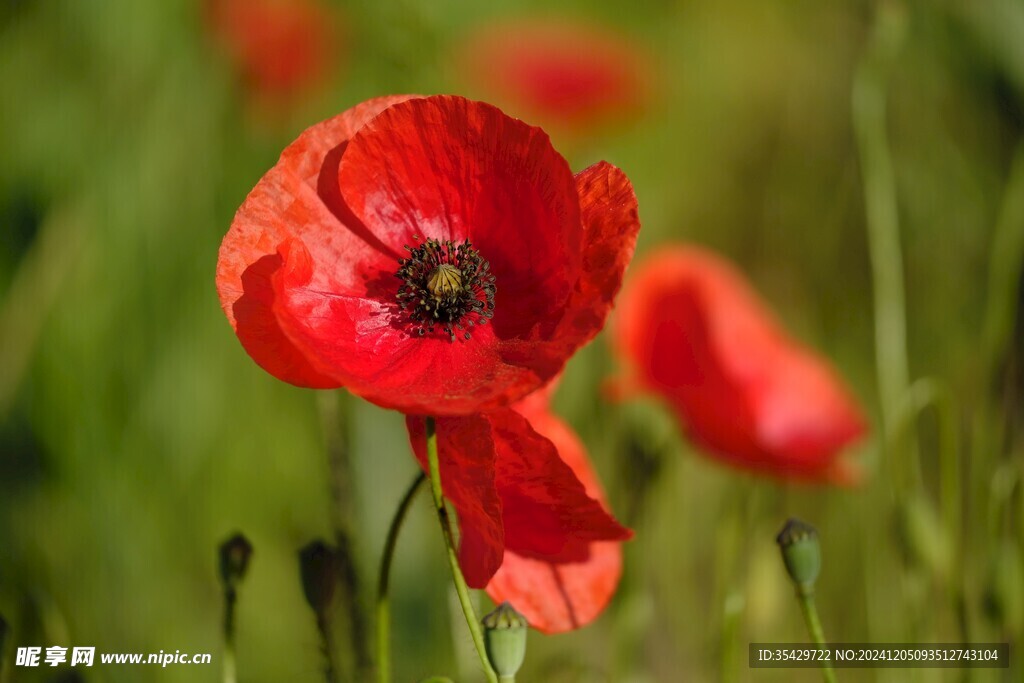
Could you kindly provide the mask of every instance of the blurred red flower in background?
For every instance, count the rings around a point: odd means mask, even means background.
[[[548,389],[534,394],[512,408],[469,417],[437,419],[441,474],[446,496],[458,512],[461,538],[459,557],[468,585],[486,589],[496,602],[509,601],[534,627],[546,632],[568,631],[590,622],[601,612],[615,591],[621,571],[621,542],[633,536],[606,511],[600,486],[580,441],[566,425],[548,411]],[[410,415],[407,420],[412,445],[423,469],[427,470],[424,419]]]
[[[625,174],[603,161],[574,176],[544,132],[507,116],[493,106],[448,95],[423,98],[393,97],[368,101],[304,131],[253,189],[237,213],[220,249],[216,281],[222,307],[246,350],[260,366],[278,378],[300,386],[322,388],[343,387],[383,407],[424,415],[465,415],[510,404],[546,383],[562,368],[566,360],[601,329],[632,252],[639,226],[635,195]]]
[[[662,250],[640,266],[620,299],[615,331],[616,347],[634,373],[626,382],[661,395],[678,414],[686,431],[695,443],[728,463],[777,476],[852,484],[859,476],[856,468],[836,456],[865,432],[866,424],[861,411],[827,361],[787,336],[768,309],[733,266],[710,252],[695,248],[679,247]]]
[[[212,31],[236,65],[250,89],[260,97],[273,100],[286,99],[325,80],[338,55],[342,32],[338,14],[315,0],[207,0],[207,15]]]
[[[558,20],[527,19],[501,21],[476,28],[458,52],[458,63],[469,81],[490,97],[531,118],[572,129],[616,119],[629,118],[642,108],[647,95],[646,76],[651,70],[640,50],[619,33],[608,29],[566,19]]]

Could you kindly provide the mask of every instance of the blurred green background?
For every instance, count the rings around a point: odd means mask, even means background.
[[[643,225],[637,258],[670,241],[709,245],[738,262],[797,337],[831,357],[873,417],[873,435],[858,448],[868,481],[850,490],[789,485],[728,470],[694,452],[656,401],[613,407],[602,398],[601,384],[617,370],[603,336],[571,361],[556,404],[588,446],[617,513],[635,527],[618,596],[597,623],[570,635],[532,637],[522,681],[816,681],[815,670],[748,670],[747,642],[807,640],[773,541],[786,516],[799,515],[821,530],[824,562],[818,600],[826,633],[832,641],[1009,641],[1018,654],[1011,671],[846,670],[840,681],[1022,681],[1020,648],[1024,610],[1023,339],[1016,327],[1024,227],[1024,2],[1009,0],[866,2],[662,0],[628,6],[608,1],[498,2],[385,0],[328,6],[337,25],[323,81],[299,94],[266,97],[247,86],[201,2],[1,0],[0,21],[0,611],[9,623],[6,681],[219,681],[221,602],[214,548],[236,529],[248,535],[256,551],[240,596],[238,636],[240,681],[322,681],[318,636],[298,580],[295,551],[315,537],[330,537],[330,496],[324,434],[315,394],[275,381],[246,357],[219,308],[213,280],[218,245],[245,194],[303,128],[374,95],[451,92],[486,98],[526,118],[517,100],[466,76],[464,43],[483,24],[538,16],[603,26],[635,49],[646,85],[641,106],[586,129],[534,114],[576,171],[603,158],[624,169],[636,187]],[[423,495],[402,533],[393,581],[395,680],[410,682],[433,672],[479,680],[449,585],[437,528]],[[415,472],[400,415],[344,398],[354,459],[359,565],[368,599],[390,514]],[[12,667],[15,646],[57,644],[115,652],[212,652],[213,666],[129,667],[30,669]],[[875,309],[874,267],[888,259],[904,267],[909,375],[915,389],[876,364]],[[902,255],[882,247],[872,262],[864,192],[879,210],[875,247],[897,217]],[[902,354],[891,334],[881,347]]]

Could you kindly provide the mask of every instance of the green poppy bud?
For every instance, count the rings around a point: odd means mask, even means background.
[[[301,581],[306,599],[311,608],[318,614],[323,614],[327,612],[333,599],[338,577],[338,559],[336,551],[319,539],[304,547],[299,553]]]
[[[241,533],[237,533],[219,545],[219,561],[221,578],[226,588],[233,589],[245,576],[253,550],[252,545]]]
[[[482,619],[486,651],[492,666],[502,681],[512,681],[525,659],[528,625],[526,619],[514,609],[510,603],[504,602]]]
[[[821,564],[821,556],[820,545],[816,529],[810,525],[792,517],[787,522],[776,538],[788,573],[801,590],[807,590],[811,589],[820,572]]]

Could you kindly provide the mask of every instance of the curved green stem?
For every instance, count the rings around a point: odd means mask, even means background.
[[[390,613],[389,586],[390,570],[399,532],[412,502],[426,478],[421,471],[408,489],[400,502],[393,518],[387,535],[380,566],[376,610],[377,679],[379,683],[389,683],[391,679],[390,656]]]
[[[815,604],[813,587],[803,586],[798,586],[797,595],[806,625],[813,641],[818,647],[824,647],[826,643],[822,627]],[[836,683],[836,676],[830,661],[822,662],[822,674],[826,683]]]
[[[482,632],[471,601],[468,586],[460,569],[454,543],[451,523],[444,499],[442,489],[435,420],[431,417],[426,417],[427,453],[432,496],[434,505],[439,521],[456,590],[469,630],[487,679],[489,683],[498,683],[497,677],[491,666],[486,653]]]

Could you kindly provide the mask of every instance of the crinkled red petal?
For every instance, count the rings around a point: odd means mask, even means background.
[[[589,558],[591,541],[628,539],[632,532],[620,525],[586,490],[571,468],[561,460],[553,444],[534,430],[523,416],[510,409],[503,409],[482,415],[459,418],[438,418],[437,427],[443,489],[458,513],[463,542],[460,548],[460,562],[470,586],[483,588],[501,563],[502,551],[510,551],[527,558],[552,562],[582,562]],[[410,417],[407,422],[414,450],[422,466],[426,469],[426,454],[420,418]],[[465,465],[485,458],[492,468],[490,482],[485,481],[487,472]],[[491,489],[497,492],[500,506],[491,505]],[[467,550],[466,539],[472,539],[473,547]],[[504,530],[500,538],[495,530]]]
[[[512,410],[502,410],[486,415],[493,431],[496,450],[496,485],[502,500],[506,543],[506,548],[523,556],[558,562],[584,561],[589,555],[589,542],[602,540],[624,540],[631,537],[632,532],[621,526],[587,491],[568,465],[560,457],[553,443],[535,431],[523,416]]]
[[[850,470],[834,460],[842,449],[864,434],[865,421],[859,408],[827,361],[786,336],[772,315],[739,274],[729,264],[707,252],[689,247],[664,250],[642,266],[620,301],[620,317],[616,326],[616,343],[633,366],[641,383],[665,396],[679,414],[691,438],[727,462],[781,476],[826,480],[849,479]]]
[[[347,228],[334,177],[323,192],[321,174],[355,131],[386,107],[407,99],[405,95],[370,100],[308,129],[282,153],[280,160],[257,184],[238,211],[219,251],[216,281],[222,307],[247,352],[264,369],[280,379],[301,386],[320,388],[338,387],[343,383],[339,378],[314,366],[305,352],[299,350],[282,331],[273,311],[280,297],[270,284],[275,272],[283,265],[277,248],[292,238],[299,238],[321,264],[344,259],[361,265],[365,272],[388,261],[391,257]],[[336,269],[318,268],[310,274],[311,287],[336,292],[366,293],[357,268]]]
[[[576,179],[585,234],[582,272],[569,303],[569,310],[559,329],[560,338],[578,347],[591,340],[603,326],[614,300],[621,287],[625,270],[632,258],[640,226],[637,198],[629,180],[623,172],[611,164],[602,161],[577,174]]]
[[[585,625],[597,617],[607,605],[616,590],[622,569],[622,551],[620,542],[614,541],[590,542],[588,557],[585,561],[560,563],[525,557],[511,551],[506,552],[504,562],[487,587],[488,594],[497,602],[509,601],[537,629],[549,633],[568,631]],[[545,403],[534,398],[539,391],[518,404],[516,409],[527,418],[534,429],[554,444],[562,461],[569,466],[585,488],[588,495],[603,503],[604,497],[597,476],[589,462],[583,445],[567,425],[548,411]]]

